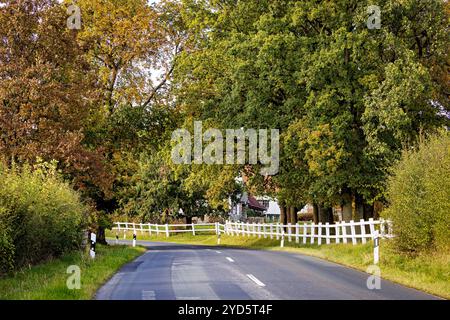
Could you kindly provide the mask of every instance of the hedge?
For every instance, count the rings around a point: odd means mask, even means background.
[[[29,264],[33,264],[49,258],[58,256],[73,249],[80,248],[82,240],[86,208],[81,202],[78,194],[65,182],[61,178],[56,171],[56,166],[42,163],[33,167],[26,165],[21,168],[15,165],[8,167],[0,163],[0,273],[8,272]]]
[[[436,250],[441,251],[450,249],[450,135],[448,131],[444,131],[422,142],[415,148],[404,152],[402,159],[394,168],[392,176],[389,181],[388,194],[390,205],[382,214],[386,217],[393,220],[396,247],[401,251],[412,252],[429,251]]]

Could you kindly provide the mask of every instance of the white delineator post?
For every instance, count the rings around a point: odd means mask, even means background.
[[[165,225],[166,237],[169,237],[169,225],[167,224]]]
[[[136,231],[134,231],[133,236],[133,247],[136,247],[136,239],[137,235],[136,237]]]
[[[283,248],[284,246],[285,235],[284,228],[281,228],[281,238],[280,247]]]
[[[96,242],[96,235],[95,233],[91,233],[90,236],[90,240],[91,244],[90,249],[90,255],[92,259],[94,259],[96,254],[95,250]]]
[[[192,233],[195,237],[195,230],[194,223],[192,223],[191,225],[192,231]]]
[[[379,262],[379,232],[380,231],[376,230],[373,235],[374,245],[374,263],[376,266]]]

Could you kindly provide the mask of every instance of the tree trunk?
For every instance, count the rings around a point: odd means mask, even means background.
[[[288,222],[288,215],[289,217],[288,207],[287,207],[283,205],[280,208],[280,222],[282,225],[286,225]],[[284,226],[284,231],[287,232],[287,230]]]
[[[352,220],[352,197],[350,193],[345,193],[343,196],[343,205],[341,206],[342,212],[342,217],[343,221],[348,222],[351,220]]]
[[[290,206],[289,209],[289,214],[290,220],[289,218],[289,223],[291,223],[291,225],[295,225],[297,222],[297,212],[295,207],[294,206]],[[293,228],[291,226],[291,232],[295,232]]]
[[[285,209],[286,220],[286,224],[292,223],[291,222],[291,208],[290,206],[286,206]]]
[[[101,243],[99,244],[107,245],[107,243],[105,235],[105,228],[101,226],[100,225],[97,229],[96,239],[96,243]],[[90,239],[89,240],[90,242]]]
[[[358,221],[364,218],[364,201],[362,195],[361,195],[357,193],[355,195],[355,220]]]
[[[369,220],[370,218],[374,218],[374,205],[366,204],[364,204],[364,218],[365,220]]]
[[[313,205],[313,221],[314,223],[318,223],[319,221],[319,211],[318,206],[315,202]]]
[[[293,213],[291,218],[291,222],[292,224],[296,224],[298,221],[298,214],[297,216],[299,209],[297,207],[293,207]]]
[[[332,208],[330,207],[326,207],[322,205],[320,205],[319,208],[319,222],[324,223],[328,222],[329,223],[333,223],[333,217]]]
[[[185,219],[186,220],[186,224],[192,224],[192,216],[186,216]]]
[[[280,205],[280,224],[285,224],[286,222],[286,213],[284,205]]]

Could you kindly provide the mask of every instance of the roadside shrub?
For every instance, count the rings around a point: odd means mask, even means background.
[[[402,159],[394,168],[393,173],[388,185],[388,198],[390,205],[381,215],[393,220],[393,225],[395,236],[394,245],[401,251],[414,252],[430,250],[448,250],[450,246],[450,134],[445,131],[420,143],[418,148],[404,152]]]
[[[4,221],[0,220],[0,274],[8,272],[13,270],[14,264],[14,246],[13,241],[11,237],[11,231],[8,225]],[[0,217],[6,216],[6,209],[1,207],[0,208]]]
[[[41,163],[34,167],[26,166],[19,168],[13,165],[10,169],[0,164],[0,259],[2,267],[0,272],[6,272],[14,268],[18,268],[24,265],[35,263],[50,257],[58,256],[81,245],[85,207],[81,202],[78,195],[67,183],[63,182],[57,173],[54,165],[45,164]]]

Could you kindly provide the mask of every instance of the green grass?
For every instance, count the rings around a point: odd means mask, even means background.
[[[42,264],[34,266],[28,269],[24,269],[11,276],[0,278],[0,299],[6,299],[21,300],[25,299],[36,300],[84,300],[91,299],[99,287],[104,283],[123,265],[145,252],[145,248],[139,247],[134,248],[127,246],[105,246],[97,245],[96,257],[94,260],[90,258],[87,252],[75,252]],[[66,273],[67,268],[72,265],[76,265],[80,267],[81,273],[81,288],[78,290],[71,290],[67,288],[66,281],[72,275]]]
[[[415,256],[400,254],[394,251],[388,240],[382,240],[380,248],[380,261],[379,266],[383,278],[445,298],[450,300],[450,252],[424,254]],[[231,236],[221,235],[221,246],[250,248],[256,249],[289,251],[313,256],[364,271],[373,263],[373,250],[372,243],[354,245],[350,244],[312,245],[295,244],[294,238],[291,243],[286,239],[284,248],[280,248],[280,240],[253,237]],[[151,237],[147,234],[141,235],[138,231],[137,236],[138,240],[148,240],[203,245],[217,245],[217,238],[216,234],[200,234],[195,236],[190,233],[172,234],[167,239],[165,235]],[[116,233],[108,232],[107,236],[114,238]],[[127,239],[132,239],[132,233],[127,233]],[[123,232],[119,238],[123,240]]]

